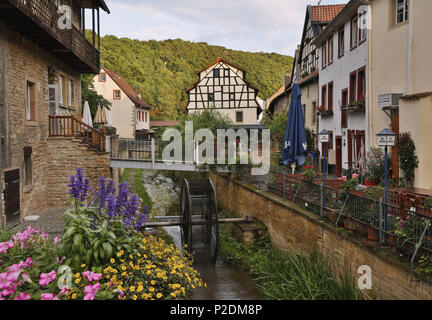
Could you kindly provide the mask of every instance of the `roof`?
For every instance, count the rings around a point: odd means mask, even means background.
[[[218,57],[215,62],[212,63],[203,68],[199,71],[197,73],[198,75],[202,72],[206,70],[211,67],[220,62],[222,62],[231,66],[235,68],[244,72],[246,72],[247,71],[242,68],[233,64],[222,58]]]
[[[97,0],[95,4],[95,6],[97,6],[101,8],[110,15],[110,11],[105,1],[106,0]],[[84,8],[92,8],[92,1],[90,0],[74,0],[77,4],[81,6],[83,4],[84,4]]]
[[[359,6],[367,4],[369,0],[350,0],[339,12],[324,29],[311,43],[319,47],[335,32],[347,21],[352,17],[352,15],[356,13]]]
[[[333,5],[327,5],[311,6],[313,15],[313,20],[320,22],[328,22],[332,21],[345,6],[345,4],[337,4]]]
[[[163,120],[161,121],[150,121],[150,127],[172,127],[176,126],[181,122],[177,120]]]
[[[129,98],[133,103],[139,107],[143,107],[149,109],[153,109],[153,107],[147,103],[141,98],[138,95],[138,94],[121,75],[116,71],[115,72],[108,69],[104,67],[101,67]]]

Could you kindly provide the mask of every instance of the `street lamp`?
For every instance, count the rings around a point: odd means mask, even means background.
[[[324,148],[323,150],[324,162],[324,195],[323,199],[324,209],[326,205],[326,195],[325,191],[326,185],[327,163],[327,145],[329,141],[329,133],[327,130],[323,129],[319,134],[319,142],[323,144]]]
[[[388,203],[388,146],[392,147],[395,145],[396,139],[396,134],[387,128],[382,131],[375,136],[377,136],[377,140],[378,146],[383,147],[385,147],[385,230],[387,233],[388,229],[387,221]]]

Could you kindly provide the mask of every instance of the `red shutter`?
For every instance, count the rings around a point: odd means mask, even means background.
[[[350,166],[352,163],[352,135],[351,137],[352,131],[350,130],[349,129],[347,134],[348,136],[348,162]]]
[[[328,110],[333,110],[333,82],[330,82],[328,85]]]
[[[148,120],[148,114],[149,113],[145,112],[145,122],[149,121]]]

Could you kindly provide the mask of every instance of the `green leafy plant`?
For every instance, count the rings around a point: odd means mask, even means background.
[[[398,150],[399,155],[400,167],[404,174],[404,179],[407,185],[412,186],[415,178],[415,169],[418,168],[419,161],[417,155],[415,154],[416,148],[414,143],[409,132],[400,133],[397,144]]]
[[[432,208],[432,197],[427,197],[429,198],[425,199],[424,203],[424,207],[428,210],[431,210]]]
[[[366,179],[372,181],[373,181],[377,184],[381,184],[384,180],[385,174],[385,156],[383,150],[380,148],[372,148],[368,154],[367,152],[366,163]]]
[[[303,176],[307,182],[312,183],[313,181],[313,179],[317,179],[321,178],[321,174],[317,171],[313,165],[311,165],[303,167]]]

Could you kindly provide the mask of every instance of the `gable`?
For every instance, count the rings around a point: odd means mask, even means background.
[[[216,62],[199,71],[199,81],[187,90],[189,97],[189,102],[184,110],[211,108],[221,109],[244,108],[253,108],[260,111],[262,110],[256,99],[259,91],[249,83],[245,78],[246,71],[219,58]]]

